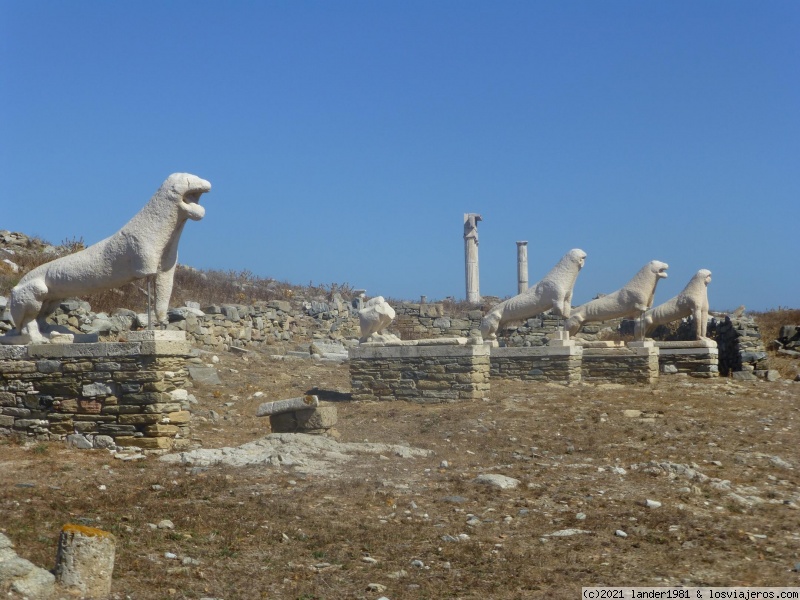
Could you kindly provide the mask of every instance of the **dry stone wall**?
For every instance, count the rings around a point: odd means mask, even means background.
[[[404,340],[415,340],[448,337],[469,337],[471,331],[480,330],[480,324],[483,314],[481,310],[473,310],[459,316],[446,315],[444,305],[440,303],[421,304],[413,303],[399,303],[393,306],[396,313],[396,318],[389,330]]]
[[[388,345],[377,345],[363,344],[350,350],[350,365],[351,387],[354,400],[405,400],[422,403],[437,403],[479,399],[489,393],[490,360],[489,347],[482,344],[467,344],[465,340],[443,340],[444,343]]]
[[[713,318],[709,321],[708,333],[709,337],[716,340],[719,353],[719,371],[721,375],[726,376],[733,372],[745,371],[752,372],[754,376],[766,377],[768,366],[767,354],[757,324],[750,318],[746,317],[733,319],[726,315],[723,319]]]
[[[711,378],[719,376],[718,359],[718,348],[709,340],[698,340],[696,341],[674,341],[656,342],[659,352],[659,368],[661,373],[668,374],[685,374],[693,377],[706,378]]]
[[[544,381],[556,383],[569,384],[580,382],[581,375],[582,348],[578,346],[563,346],[559,347],[502,347],[492,348],[491,355],[491,376],[499,378],[522,380]]]
[[[583,382],[592,383],[612,382],[617,383],[655,383],[658,378],[658,370],[659,366],[658,349],[654,347],[638,347],[623,346],[619,347],[584,347],[581,366],[582,370],[581,378]]]
[[[0,346],[0,434],[24,436],[42,440],[59,440],[67,438],[74,445],[87,448],[134,447],[149,449],[167,449],[188,441],[189,395],[184,388],[190,351],[189,343],[177,341],[150,341],[146,340],[118,343],[58,344],[20,346]]]

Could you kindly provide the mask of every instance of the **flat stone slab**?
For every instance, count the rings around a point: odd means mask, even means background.
[[[590,349],[611,348],[625,348],[625,342],[621,341],[594,341],[580,340],[576,339],[575,342],[579,345],[584,348]]]
[[[491,357],[502,358],[560,356],[577,356],[583,354],[583,347],[574,345],[566,345],[562,346],[543,346],[521,347],[491,347]]]
[[[501,489],[515,489],[521,483],[517,479],[502,475],[496,474],[480,474],[472,482],[485,485]]]
[[[463,346],[469,344],[469,338],[463,337],[443,337],[441,338],[432,338],[413,340],[402,340],[382,342],[365,342],[358,345],[365,347],[398,347],[421,346]]]
[[[127,341],[131,342],[144,341],[186,341],[186,335],[184,331],[170,330],[144,330],[140,331],[133,331],[125,332],[120,334],[120,341]]]
[[[317,395],[305,395],[300,397],[263,403],[258,408],[256,414],[257,417],[269,416],[304,409],[313,409],[319,405],[319,400]]]
[[[666,348],[658,346],[660,356],[718,356],[719,352],[718,347],[678,347]]]
[[[417,346],[439,346],[444,345],[453,346],[451,345],[460,346],[468,345],[467,344],[469,340],[465,337],[456,337],[446,338],[433,338],[417,340]]]
[[[371,346],[367,344],[362,344],[349,350],[350,359],[402,358],[425,357],[439,357],[490,356],[490,347],[483,344],[475,345],[468,345],[452,344],[420,346],[398,345],[385,345]]]
[[[657,348],[664,349],[703,348],[712,348],[716,349],[717,345],[716,341],[709,339],[702,340],[678,341],[656,341],[655,344]]]
[[[190,365],[188,368],[189,374],[192,380],[198,383],[208,385],[220,385],[223,383],[220,379],[216,368],[196,365]]]
[[[732,379],[739,381],[758,381],[758,377],[754,373],[750,371],[734,371],[731,375]]]
[[[340,443],[328,437],[290,433],[276,433],[235,448],[203,449],[165,455],[159,459],[166,462],[188,465],[207,466],[222,464],[237,467],[256,465],[263,467],[292,467],[303,473],[333,476],[342,473],[341,465],[355,460],[359,455],[368,454],[407,459],[431,456],[432,451],[414,447],[376,443]]]

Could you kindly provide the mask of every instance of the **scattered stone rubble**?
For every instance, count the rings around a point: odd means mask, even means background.
[[[800,325],[785,325],[781,327],[778,339],[772,342],[777,348],[778,355],[779,354],[796,358],[800,358]]]
[[[34,599],[50,598],[55,589],[55,576],[45,569],[38,567],[29,561],[17,555],[13,548],[11,540],[0,532],[0,594],[4,595],[18,594],[23,597]]]

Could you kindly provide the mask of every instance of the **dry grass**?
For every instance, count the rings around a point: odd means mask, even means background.
[[[783,307],[779,307],[770,311],[751,313],[759,326],[759,330],[766,345],[778,338],[781,327],[785,325],[800,325],[800,309],[792,309]]]
[[[175,275],[171,306],[182,306],[187,301],[195,301],[204,305],[229,303],[250,305],[271,300],[290,300],[294,298],[328,300],[338,293],[348,298],[352,295],[352,288],[348,283],[316,284],[310,282],[306,287],[257,276],[248,271],[199,270],[179,264]],[[31,238],[26,247],[13,246],[14,256],[8,255],[20,269],[16,274],[5,264],[0,261],[0,295],[8,295],[11,290],[28,271],[56,258],[77,252],[85,248],[82,239],[65,240],[50,253],[42,252],[48,243],[37,238]],[[142,312],[146,312],[146,280],[140,280],[127,285],[86,295],[80,298],[90,303],[93,311],[111,313],[120,308]]]
[[[0,441],[0,529],[12,538],[20,554],[43,566],[52,564],[61,524],[80,521],[115,532],[118,548],[113,590],[115,598],[378,598],[575,598],[583,585],[799,586],[800,575],[792,570],[800,558],[800,478],[800,430],[795,420],[800,409],[800,385],[788,382],[741,384],[674,378],[652,386],[562,386],[496,381],[489,400],[447,405],[338,402],[341,440],[405,443],[435,451],[430,458],[405,459],[365,455],[321,477],[270,467],[187,469],[156,461],[121,462],[102,452],[69,450],[56,443],[23,445]],[[312,389],[349,391],[348,366],[305,362],[275,362],[257,353],[246,360],[225,354],[219,366],[224,386],[194,389],[198,401],[194,434],[204,447],[236,446],[267,434],[268,422],[252,416],[260,401],[293,396]],[[741,504],[726,489],[641,467],[652,461],[692,465],[707,476],[730,481],[740,494],[762,497],[762,504]],[[522,481],[516,490],[499,491],[472,482],[481,472],[500,473]],[[558,539],[542,537],[570,527],[592,532]],[[174,521],[175,530],[150,529],[163,518]],[[165,559],[166,552],[193,559],[197,564]],[[651,510],[640,504],[648,497],[664,504]],[[463,533],[470,538],[458,543],[441,539]],[[643,418],[625,417],[627,408],[643,411]],[[371,582],[387,586],[384,592],[366,591]],[[218,422],[205,419],[212,408],[222,416]],[[613,535],[618,528],[629,533],[625,539]]]
[[[770,368],[777,370],[784,378],[793,379],[800,374],[800,361],[777,353],[776,348],[770,343],[778,338],[781,327],[785,325],[800,325],[800,309],[792,309],[781,307],[769,311],[752,313],[755,320],[758,325],[762,338],[770,356]]]

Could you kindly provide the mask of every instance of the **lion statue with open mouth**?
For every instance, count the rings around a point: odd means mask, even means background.
[[[11,291],[9,309],[17,331],[1,339],[5,344],[26,343],[45,343],[49,340],[40,331],[39,324],[58,307],[61,300],[97,291],[121,286],[139,279],[152,277],[155,281],[155,314],[159,323],[166,322],[177,259],[178,243],[186,221],[202,219],[206,211],[198,203],[201,195],[212,189],[209,182],[190,174],[176,173],[169,176],[150,200],[123,228],[113,235],[77,253],[62,257],[39,266],[27,273]]]

